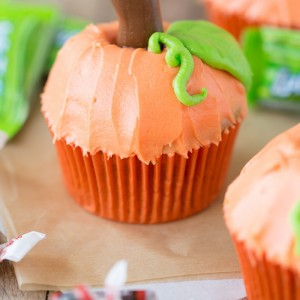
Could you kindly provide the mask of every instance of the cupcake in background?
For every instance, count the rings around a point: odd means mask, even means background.
[[[140,11],[140,0],[129,0],[126,7],[123,0],[114,0],[120,20],[120,26],[117,22],[90,26],[67,42],[59,53],[49,76],[42,99],[42,109],[55,143],[67,189],[77,203],[85,209],[99,216],[112,220],[131,223],[158,223],[181,219],[202,211],[216,198],[222,187],[227,171],[237,131],[246,114],[246,95],[245,86],[249,87],[251,79],[250,69],[235,39],[223,30],[207,22],[199,21],[188,21],[171,24],[166,32],[162,32],[158,1],[150,1],[154,5]],[[144,27],[150,29],[145,38]],[[144,24],[146,19],[151,21],[150,26]]]
[[[272,26],[288,28],[300,29],[300,20],[299,16],[300,2],[296,0],[267,0],[263,1],[259,0],[229,0],[225,1],[221,0],[204,0],[205,8],[209,19],[216,24],[232,33],[237,39],[240,39],[242,33],[246,28],[256,26]]]
[[[270,0],[266,1],[254,0],[231,0],[227,1],[213,0],[204,0],[206,9],[209,19],[216,24],[232,33],[240,42],[250,64],[253,74],[253,83],[248,95],[249,103],[258,104],[264,107],[290,111],[300,111],[300,20],[298,13],[300,6],[300,2],[293,0]]]
[[[300,125],[297,125],[274,139],[246,165],[239,176],[229,187],[225,195],[224,212],[226,223],[236,247],[249,300],[258,299],[270,300],[277,299],[284,300],[291,299],[300,300],[300,177]]]

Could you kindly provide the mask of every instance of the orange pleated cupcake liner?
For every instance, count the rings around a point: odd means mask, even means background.
[[[81,148],[68,145],[62,140],[55,143],[66,186],[69,192],[79,205],[91,212],[101,217],[121,222],[147,224],[167,222],[188,217],[205,209],[218,195],[223,185],[238,127],[238,125],[222,135],[222,140],[218,146],[214,145],[203,147],[190,153],[188,159],[176,154],[174,156],[162,155],[155,165],[142,163],[136,156],[123,159],[115,155],[109,158],[104,153],[100,151],[94,155],[83,155]]]
[[[232,14],[230,15],[223,12],[218,9],[208,6],[206,8],[208,19],[212,22],[228,31],[238,40],[240,40],[243,32],[246,28],[259,26],[259,24],[255,22],[250,22],[246,20],[245,19],[242,15],[238,14]]]
[[[265,256],[259,257],[252,251],[248,250],[244,243],[239,241],[234,237],[235,246],[237,250],[241,267],[246,290],[247,294],[248,300],[300,300],[300,275],[294,271],[283,267],[268,260]]]

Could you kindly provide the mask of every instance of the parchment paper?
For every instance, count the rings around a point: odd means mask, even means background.
[[[7,232],[8,238],[33,230],[46,233],[47,237],[22,261],[14,266],[20,288],[24,290],[54,290],[68,288],[77,284],[85,283],[94,286],[101,286],[110,267],[119,259],[126,259],[129,263],[129,283],[158,282],[201,279],[240,278],[240,273],[236,255],[222,218],[222,194],[217,202],[201,214],[181,221],[160,225],[142,226],[121,224],[97,218],[78,207],[68,195],[63,185],[51,138],[37,106],[21,134],[0,153],[0,174],[1,212]],[[270,139],[278,133],[290,127],[300,121],[297,115],[285,115],[277,113],[257,111],[250,113],[240,132],[227,182],[231,181],[238,173],[247,160],[255,153]]]

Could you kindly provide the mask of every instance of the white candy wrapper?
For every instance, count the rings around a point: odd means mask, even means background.
[[[3,149],[6,144],[8,140],[8,137],[6,133],[0,130],[0,150]]]
[[[112,299],[119,300],[121,299],[119,294],[121,289],[124,285],[126,283],[128,270],[128,265],[127,261],[124,260],[120,260],[113,266],[107,275],[104,283],[107,296],[108,299]]]
[[[107,275],[105,279],[104,285],[105,285],[104,289],[94,289],[88,286],[84,285],[80,285],[75,287],[72,291],[66,292],[60,292],[52,294],[51,300],[127,300],[155,300],[156,298],[155,293],[145,290],[131,290],[124,288],[127,279],[128,267],[128,263],[124,260],[120,260],[113,266]]]
[[[43,233],[33,231],[28,233],[27,233],[9,241],[9,242],[0,245],[0,262],[1,262],[6,259],[14,262],[18,262],[40,241],[46,237],[47,236]]]

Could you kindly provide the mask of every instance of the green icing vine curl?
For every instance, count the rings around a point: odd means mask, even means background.
[[[300,201],[298,201],[294,206],[291,212],[290,217],[291,224],[295,235],[295,251],[296,255],[300,255]]]
[[[152,34],[149,40],[148,50],[155,53],[161,53],[161,44],[164,44],[168,49],[165,58],[167,64],[171,67],[181,66],[173,82],[173,86],[175,94],[179,101],[186,106],[190,106],[198,104],[204,100],[207,96],[207,88],[201,88],[201,94],[189,95],[186,89],[186,86],[193,72],[194,68],[194,63],[192,55],[189,51],[183,44],[180,40],[166,33],[158,32]]]

